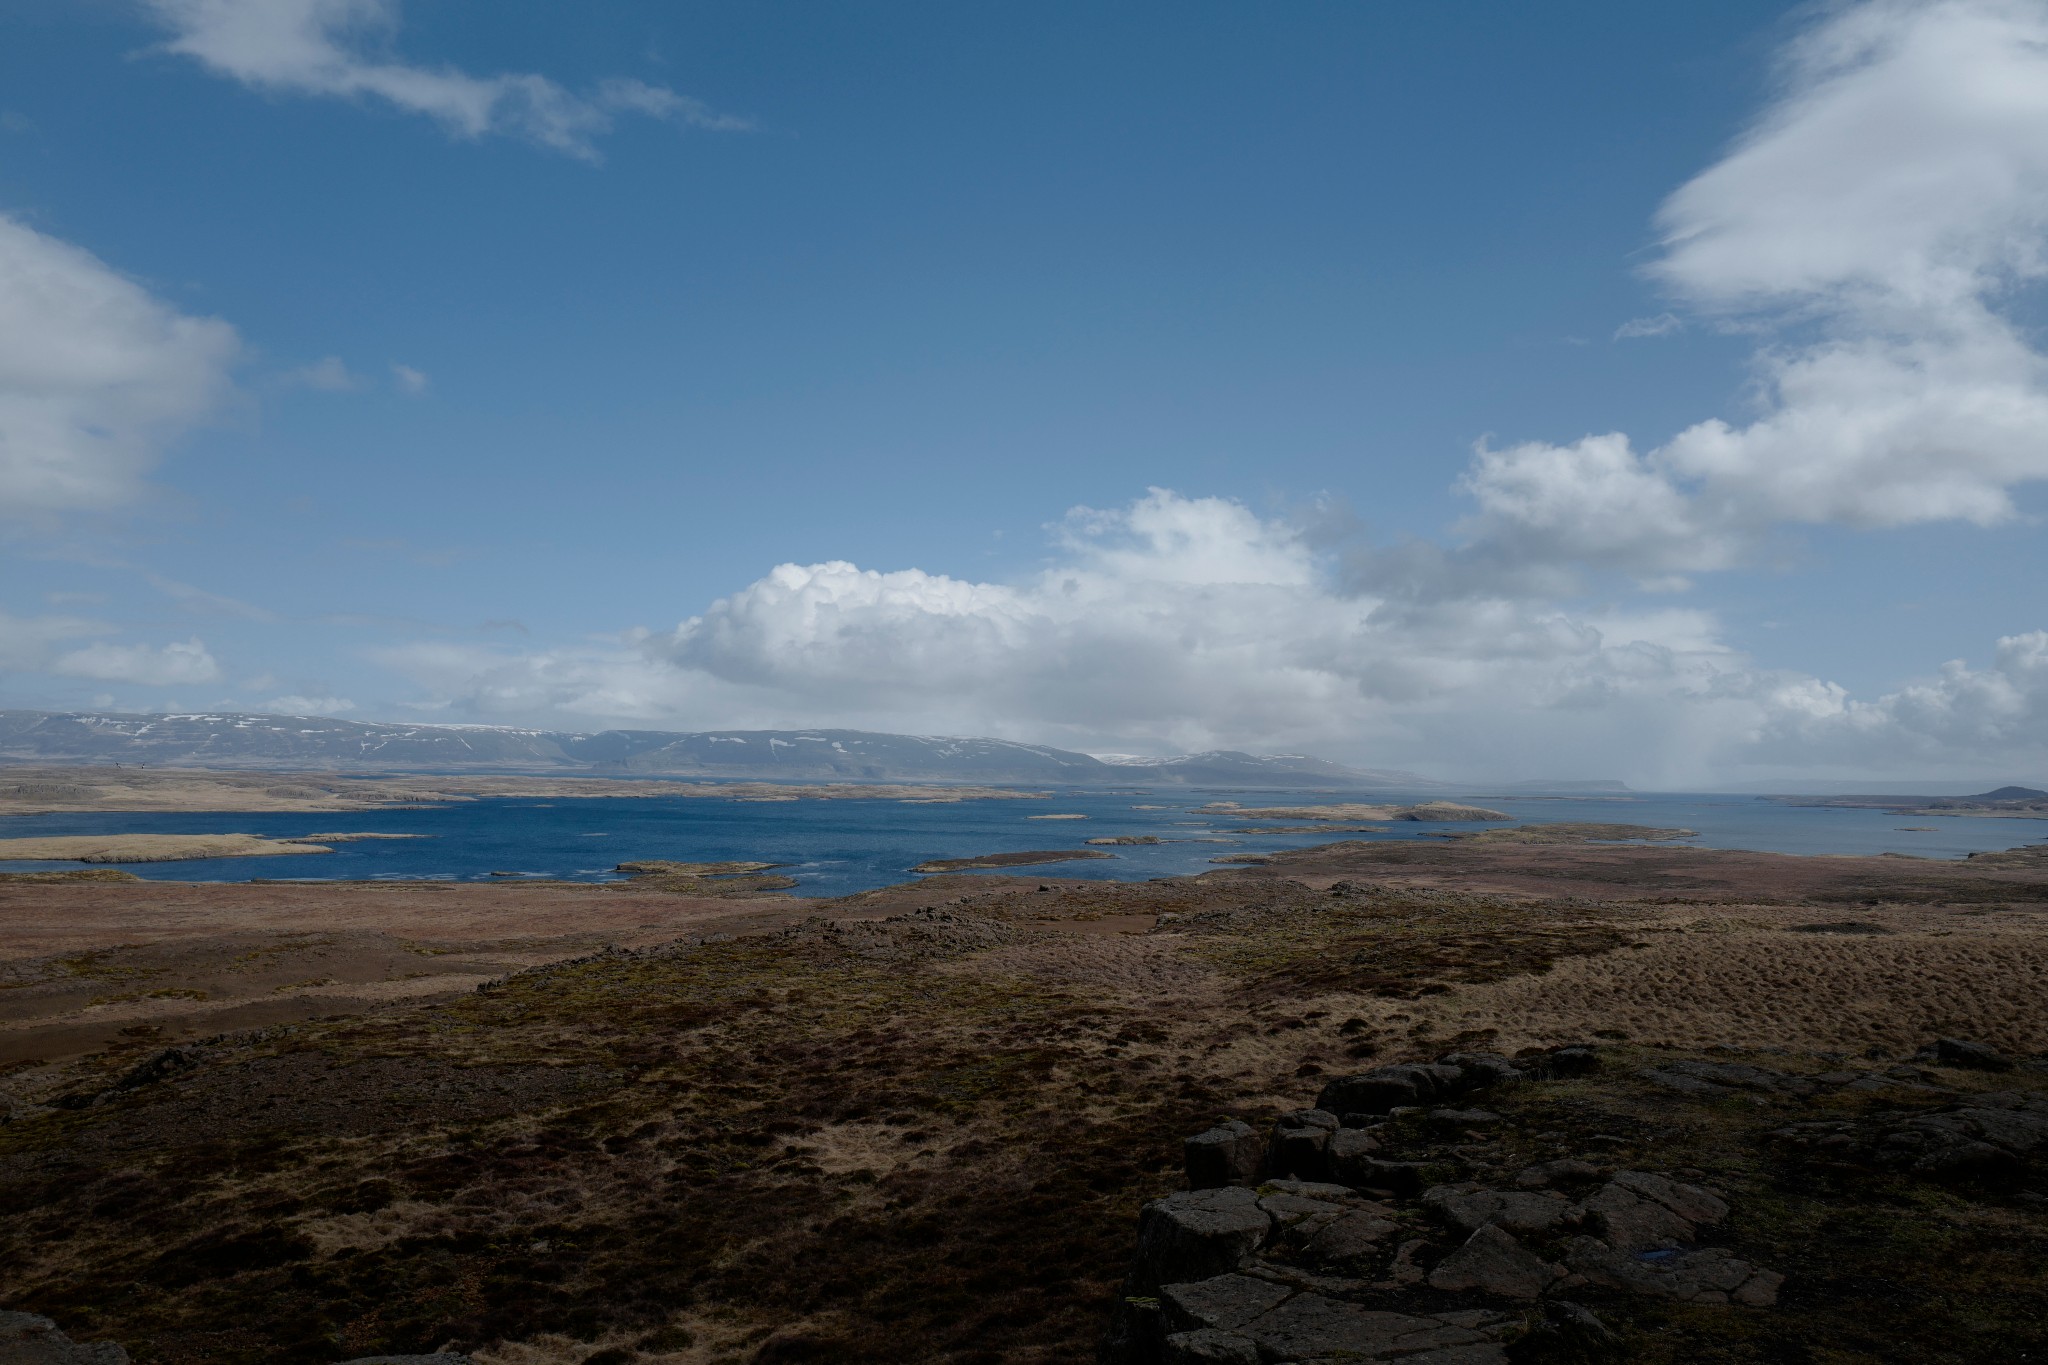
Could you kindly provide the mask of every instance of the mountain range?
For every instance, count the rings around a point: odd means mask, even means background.
[[[1447,784],[1407,772],[1348,767],[1308,756],[1217,751],[1161,758],[1089,754],[997,739],[915,736],[833,729],[684,731],[622,730],[582,733],[489,726],[397,724],[244,713],[130,714],[0,710],[0,763],[108,762],[230,768],[420,771],[565,772],[809,781],[942,781],[1074,785],[1161,784],[1241,787],[1379,789],[1412,792],[1447,788]]]

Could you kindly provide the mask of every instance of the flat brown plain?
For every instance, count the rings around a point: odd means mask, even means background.
[[[0,1082],[1,1306],[50,1313],[77,1338],[118,1340],[143,1362],[237,1365],[460,1347],[486,1365],[717,1365],[795,1360],[1032,1365],[1089,1358],[1115,1297],[1140,1203],[1177,1186],[1178,1139],[1229,1112],[1260,1122],[1309,1102],[1326,1075],[1464,1046],[1504,1051],[1596,1039],[1653,1059],[1713,1046],[1900,1058],[1939,1034],[1960,1033],[2020,1055],[2048,1050],[2048,859],[2027,851],[1958,863],[1721,853],[1666,847],[1468,842],[1332,845],[1197,878],[1128,883],[955,874],[837,900],[696,896],[637,886],[0,884],[0,1002],[24,1065]],[[2037,1213],[1909,1201],[1884,1204],[1883,1221],[1922,1263],[1828,1280],[1823,1235],[1793,1312],[1615,1319],[1641,1362],[2013,1358],[2011,1315],[1956,1307],[2042,1302]],[[1588,1132],[1636,1134],[1627,1160],[1658,1167],[1671,1141],[1730,1188],[1762,1234],[1804,1237],[1839,1213],[1762,1168],[1749,1139],[1673,1107],[1694,1102],[1639,1084],[1624,1130],[1589,1096]],[[164,1044],[258,1007],[287,1009],[293,1028],[232,1033],[159,1063]],[[1854,1335],[1895,1338],[1902,1355],[1832,1347]]]

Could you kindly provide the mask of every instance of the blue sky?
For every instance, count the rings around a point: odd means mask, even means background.
[[[2048,636],[2041,635],[2048,382],[2034,347],[2048,195],[2048,7],[2033,0],[1683,6],[1576,3],[1026,6],[555,5],[498,0],[20,0],[0,29],[0,705],[244,709],[575,728],[825,724],[988,733],[1104,751],[1277,748],[1466,777],[1620,776],[1649,785],[1739,785],[1794,776],[2048,776]]]

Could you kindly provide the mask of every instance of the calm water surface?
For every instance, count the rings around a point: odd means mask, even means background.
[[[1078,846],[1088,837],[1148,833],[1170,843],[1109,849],[1111,859],[1045,866],[1046,876],[1133,879],[1206,872],[1216,856],[1310,846],[1336,838],[1413,839],[1471,826],[1396,822],[1385,834],[1291,835],[1233,833],[1249,822],[1196,808],[1221,799],[1256,807],[1365,799],[1332,794],[1163,790],[1061,793],[1050,800],[979,800],[940,805],[864,800],[745,803],[699,798],[491,799],[426,809],[346,813],[57,814],[0,818],[0,838],[67,834],[243,832],[283,838],[326,832],[403,832],[428,838],[337,844],[332,854],[122,865],[144,878],[182,881],[406,879],[488,880],[493,872],[593,881],[617,880],[614,865],[633,859],[757,860],[781,863],[808,895],[844,894],[908,880],[912,866],[927,859]],[[1471,798],[1527,822],[1594,821],[1691,828],[1700,846],[1807,854],[1908,853],[1945,859],[2048,840],[2048,820],[1897,816],[1873,811],[1797,808],[1731,795],[1640,794],[1596,799]],[[8,863],[6,870],[77,867],[76,863]],[[1028,819],[1055,813],[1085,815],[1083,820]]]

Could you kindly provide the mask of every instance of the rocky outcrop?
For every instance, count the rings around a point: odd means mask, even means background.
[[[1944,1181],[2003,1181],[2019,1173],[2028,1158],[2048,1153],[2048,1097],[2007,1091],[1980,1094],[1933,1111],[1882,1111],[1859,1120],[1822,1120],[1797,1123],[1775,1130],[1768,1136],[1784,1149],[1821,1160],[1848,1163]]]
[[[1533,1336],[1582,1354],[1611,1348],[1615,1336],[1592,1311],[1564,1296],[1575,1290],[1759,1309],[1774,1304],[1784,1277],[1706,1242],[1731,1213],[1725,1195],[1667,1172],[1608,1168],[1579,1157],[1562,1157],[1484,1180],[1459,1178],[1458,1142],[1513,1126],[1511,1118],[1462,1103],[1470,1096],[1593,1073],[1602,1065],[1595,1049],[1575,1046],[1518,1057],[1462,1052],[1331,1079],[1312,1108],[1281,1113],[1264,1136],[1242,1119],[1224,1122],[1184,1144],[1191,1189],[1148,1204],[1140,1216],[1138,1247],[1102,1357],[1106,1365],[1153,1365],[1157,1362],[1401,1361],[1406,1365],[1505,1365],[1511,1342]]]
[[[129,1365],[130,1357],[121,1346],[111,1343],[75,1343],[48,1318],[21,1312],[0,1312],[0,1365]],[[423,1354],[382,1355],[350,1359],[341,1365],[474,1365],[469,1355],[447,1352]]]
[[[1183,1144],[1184,1168],[1190,1188],[1198,1190],[1225,1186],[1255,1184],[1262,1170],[1265,1143],[1256,1130],[1244,1121],[1232,1119],[1186,1139]]]
[[[0,1365],[127,1365],[131,1358],[121,1346],[111,1343],[75,1343],[50,1319],[23,1312],[0,1312]]]

